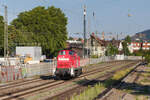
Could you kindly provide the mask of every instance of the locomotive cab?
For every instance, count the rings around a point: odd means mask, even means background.
[[[55,73],[55,75],[59,77],[63,77],[72,76],[72,77],[79,76],[82,72],[82,68],[80,66],[80,58],[75,51],[71,50],[63,50],[59,51],[59,53],[57,57],[57,65]]]

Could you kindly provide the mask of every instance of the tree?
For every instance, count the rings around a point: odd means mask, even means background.
[[[115,47],[110,43],[107,48],[106,52],[106,56],[112,56],[117,54],[118,53],[118,49]]]
[[[126,42],[130,44],[131,42],[131,38],[128,34],[125,39]]]
[[[78,41],[82,41],[82,38],[79,38]]]
[[[15,50],[15,47],[18,46],[34,46],[32,39],[34,39],[34,37],[33,33],[30,33],[30,35],[28,34],[22,34],[24,33],[20,30],[15,28],[14,26],[10,25],[8,28],[9,37],[8,38],[9,42],[8,40],[9,44],[8,42],[9,46],[8,44],[9,48],[9,50],[11,54],[14,54]]]
[[[54,6],[46,8],[44,7],[39,6],[29,11],[26,11],[19,14],[17,19],[13,20],[11,24],[12,25],[15,27],[16,32],[18,32],[18,35],[23,37],[25,40],[21,41],[23,42],[27,42],[29,41],[35,43],[40,44],[42,47],[43,54],[45,54],[52,57],[52,56],[56,55],[57,52],[61,49],[65,48],[65,44],[67,39],[67,27],[66,29],[67,22],[67,18],[66,18],[64,13],[58,8],[55,8]],[[16,41],[14,40],[12,41],[16,43]],[[27,38],[28,41],[26,41],[26,38]],[[31,38],[30,36],[31,34]],[[21,38],[20,36],[19,38]]]
[[[69,40],[73,40],[73,37],[69,37]]]
[[[129,52],[128,46],[131,42],[131,37],[128,35],[124,40],[122,43],[123,47],[123,51],[125,55],[129,56],[130,54],[130,50]]]
[[[0,56],[3,56],[4,50],[4,25],[3,18],[4,17],[0,16]]]
[[[125,55],[129,56],[130,54],[130,52],[128,48],[128,43],[125,41],[122,42],[124,55]]]

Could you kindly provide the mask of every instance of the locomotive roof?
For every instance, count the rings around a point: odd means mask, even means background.
[[[65,50],[66,51],[72,51],[76,53],[78,53],[76,51],[69,49],[64,49],[62,50],[61,50],[58,52],[63,51]]]
[[[72,51],[76,52],[74,50],[68,49],[64,49],[59,51],[65,51],[63,50],[68,51]]]

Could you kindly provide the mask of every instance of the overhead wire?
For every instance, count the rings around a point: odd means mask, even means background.
[[[93,21],[93,26],[94,26],[93,30],[96,34],[97,36],[101,37],[102,35],[101,31],[100,33],[99,30],[100,32],[99,28],[100,26],[99,21],[96,16],[96,13],[94,11],[92,14],[93,19],[92,17]]]
[[[74,11],[69,9],[63,8],[61,8],[64,13],[65,13],[65,11],[69,18],[70,15],[68,14],[74,15],[72,16],[77,16],[73,18],[80,19],[82,18],[82,16],[80,12],[77,12],[80,10],[76,11],[75,9]],[[13,10],[12,12],[11,10],[13,9],[9,9],[8,7],[8,16],[16,16],[21,12],[17,12]],[[46,0],[40,0],[38,1],[42,3],[41,4],[45,5],[43,4],[48,4],[50,3]],[[5,11],[1,10],[2,13],[5,13],[3,12]],[[79,27],[81,25],[79,22]],[[80,33],[82,32],[77,32]],[[84,1],[85,0],[83,0],[83,1]],[[70,18],[71,18],[72,17],[70,17]]]

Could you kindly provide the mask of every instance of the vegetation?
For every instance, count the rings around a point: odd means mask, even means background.
[[[148,40],[149,42],[150,38],[150,29],[146,30],[145,30],[141,32],[137,33],[133,36],[131,37],[134,39],[139,38],[141,40]]]
[[[113,76],[113,77],[109,79],[102,83],[101,82],[96,84],[96,85],[92,87],[88,86],[88,87],[84,92],[79,95],[75,95],[70,99],[73,100],[92,100],[97,97],[100,93],[102,93],[103,90],[113,85],[117,82],[132,70],[134,68],[130,68],[120,71],[116,72]]]
[[[146,61],[150,63],[150,50],[147,51],[141,50],[138,51],[133,53],[134,56],[142,56],[143,58],[144,60],[144,57]]]
[[[109,44],[106,51],[106,56],[112,56],[117,54],[118,52],[118,48],[117,48],[111,44]]]
[[[96,55],[91,55],[91,58],[98,58],[100,56]]]
[[[69,40],[73,40],[73,37],[69,37]]]
[[[131,38],[128,34],[125,39],[126,42],[130,44],[131,42]]]
[[[16,46],[39,46],[39,44],[42,48],[43,53],[49,57],[52,57],[56,55],[59,50],[65,48],[66,44],[67,36],[67,27],[66,29],[67,22],[67,18],[66,18],[64,13],[58,8],[55,8],[54,6],[46,8],[41,6],[38,6],[38,7],[31,9],[33,10],[23,12],[18,15],[18,18],[14,19],[9,26],[8,30],[9,34],[9,49],[10,51],[14,51]],[[0,18],[0,55],[3,55],[3,44],[4,38],[3,40],[4,28],[3,18],[1,15]]]
[[[98,97],[96,96],[104,90],[104,88],[103,84],[99,83],[100,84],[96,84],[94,87],[90,87],[90,85],[84,92],[77,96],[72,97],[71,100],[93,100],[93,98]]]
[[[40,6],[35,8],[30,11],[23,12],[19,14],[18,18],[12,21],[11,26],[12,24],[15,28],[14,29],[19,31],[18,33],[19,37],[21,35],[23,35],[23,40],[19,40],[17,41],[22,42],[29,43],[27,42],[34,43],[39,44],[42,46],[42,50],[44,54],[45,54],[48,56],[52,56],[56,55],[56,54],[60,49],[65,48],[65,43],[67,39],[67,31],[66,27],[67,23],[67,18],[66,18],[64,13],[58,8],[55,8],[54,6],[46,8]],[[15,43],[17,42],[13,39],[12,38],[13,43]],[[26,40],[27,38],[27,41]]]
[[[131,42],[131,37],[128,35],[122,43],[123,47],[123,51],[125,55],[129,56],[130,54],[128,47],[128,46]]]
[[[82,38],[79,38],[78,41],[82,41]]]

